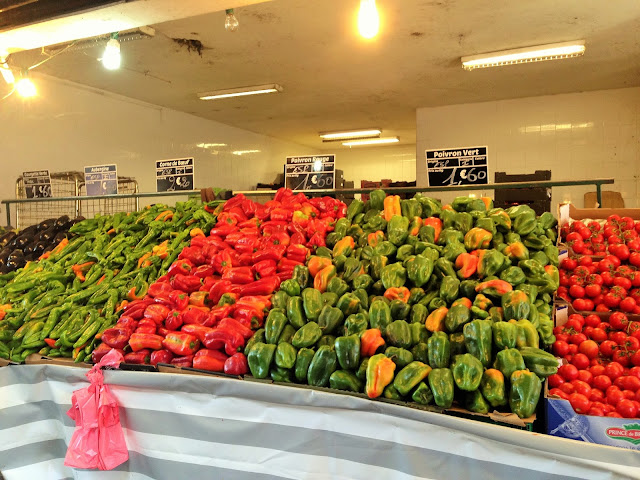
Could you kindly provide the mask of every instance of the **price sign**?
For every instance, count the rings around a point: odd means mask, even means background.
[[[49,170],[41,170],[39,171],[29,171],[22,174],[26,196],[28,198],[48,198],[52,197],[51,180]]]
[[[84,167],[84,172],[86,191],[88,196],[118,194],[117,166],[114,164],[103,165]]]
[[[285,187],[294,190],[302,190],[333,189],[335,181],[335,155],[329,155],[307,156],[297,156],[287,157],[285,169]]]
[[[181,191],[194,189],[194,158],[187,158],[183,159],[173,159],[156,161],[156,188],[157,192]]]
[[[488,163],[487,146],[476,147],[430,150],[426,150],[426,158],[429,186],[475,185],[488,184]]]

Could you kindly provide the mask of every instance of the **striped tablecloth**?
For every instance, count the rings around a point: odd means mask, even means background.
[[[122,371],[105,372],[105,378],[119,402],[130,458],[115,471],[103,472],[73,470],[62,465],[67,445],[73,431],[73,422],[66,416],[72,391],[87,385],[83,369],[50,365],[24,365],[0,367],[0,469],[8,480],[98,479],[102,480],[139,479],[177,480],[324,479],[402,480],[416,478],[488,480],[502,478],[517,480],[640,478],[640,452],[586,444],[344,395],[216,377]]]

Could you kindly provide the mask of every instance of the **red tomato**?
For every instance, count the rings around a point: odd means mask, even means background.
[[[585,369],[587,369],[590,365],[589,357],[582,353],[578,353],[573,356],[573,357],[571,361],[571,364],[575,366],[578,370]]]
[[[569,400],[575,412],[581,414],[585,413],[590,409],[591,403],[588,398],[584,395],[579,393],[574,393],[569,396]]]
[[[630,252],[629,260],[628,258],[630,264],[636,267],[640,267],[640,252],[636,251],[635,251],[631,253]]]
[[[600,328],[594,328],[591,335],[591,339],[598,343],[604,342],[608,337],[606,332]]]
[[[632,375],[626,375],[619,378],[615,380],[617,381],[621,380],[622,385],[621,389],[633,391],[634,393],[640,390],[640,378]]]
[[[603,303],[606,307],[611,308],[617,308],[620,303],[621,299],[620,297],[611,292],[608,293],[603,296]]]
[[[568,321],[564,324],[565,329],[572,329],[576,332],[581,332],[583,327],[585,323],[585,320],[583,316],[578,314],[573,314],[569,316]]]
[[[609,260],[612,265],[616,268],[620,266],[621,264],[621,259],[614,255],[606,255],[603,261]]]
[[[582,333],[589,339],[591,339],[593,334],[594,328],[589,326],[585,326]]]
[[[623,374],[624,368],[620,363],[613,361],[615,362],[611,362],[605,366],[605,373],[610,379],[614,380]]]
[[[625,341],[623,347],[630,351],[635,351],[639,349],[640,347],[640,339],[637,338],[632,336],[628,336]]]
[[[591,340],[586,340],[579,345],[579,350],[580,354],[583,354],[590,359],[596,358],[599,353],[599,349],[598,345],[595,341]]]
[[[593,379],[593,374],[587,369],[583,370],[579,370],[578,375],[578,380],[582,381],[586,383],[591,386]]]
[[[568,271],[572,271],[573,270],[577,267],[578,263],[575,259],[567,257],[561,261],[560,266],[563,269]]]
[[[575,388],[570,382],[566,381],[562,384],[558,388],[568,395],[569,395],[575,392]]]
[[[587,413],[587,415],[594,416],[603,416],[605,415],[603,410],[592,406]]]
[[[600,312],[609,312],[610,310],[611,309],[604,304],[605,303],[602,303],[598,304],[595,310],[595,311]]]
[[[585,293],[587,296],[592,298],[596,297],[601,294],[601,286],[597,284],[588,284],[584,289]]]
[[[635,397],[635,392],[634,392],[630,390],[622,390],[623,395],[625,399],[633,400]]]
[[[572,356],[578,353],[578,344],[574,343],[570,344],[569,345],[569,355]]]
[[[605,400],[605,396],[603,391],[593,388],[592,389],[589,398],[590,401],[595,402],[601,402]]]
[[[629,322],[628,317],[624,313],[618,312],[613,312],[609,318],[609,322],[612,328],[616,330],[625,330]]]
[[[629,248],[624,244],[618,243],[613,245],[609,245],[608,250],[609,252],[621,261],[625,261],[629,258],[630,254]]]
[[[574,364],[570,364],[560,366],[558,370],[558,374],[563,377],[565,381],[571,381],[577,379],[578,375],[578,369]]]
[[[556,340],[556,341],[553,345],[553,352],[556,356],[561,357],[563,357],[569,353],[569,346],[567,342],[565,341],[560,340]]]
[[[612,382],[610,378],[606,375],[600,374],[602,375],[598,375],[593,378],[593,387],[594,387],[604,392],[605,391],[612,385]]]
[[[624,345],[628,337],[626,333],[623,331],[616,331],[611,333],[610,332],[609,339],[615,342],[619,345]]]
[[[600,353],[604,356],[610,358],[612,357],[614,349],[617,347],[617,343],[611,340],[605,340],[607,341],[603,341],[600,345]]]
[[[613,361],[618,363],[624,367],[628,367],[631,363],[631,356],[636,352],[630,352],[622,348],[618,348],[613,352],[612,359]]]
[[[617,403],[616,407],[616,411],[624,418],[634,418],[638,415],[638,410],[635,404],[630,400],[624,399]]]
[[[575,380],[571,382],[574,387],[576,393],[579,393],[584,395],[588,398],[592,390],[588,383],[585,382],[580,380]]]
[[[571,334],[568,341],[571,345],[572,344],[578,345],[587,340],[587,336],[582,333],[576,333],[572,335]]]
[[[620,418],[624,418],[618,412],[614,411],[608,413],[607,412],[606,417]]]
[[[634,311],[636,306],[637,306],[636,300],[632,297],[626,297],[620,302],[619,306],[620,310],[624,311],[625,312],[632,312]]]
[[[605,369],[604,365],[598,364],[594,365],[592,365],[589,369],[590,372],[593,376],[595,381],[595,377],[600,375],[604,375]]]
[[[582,298],[576,298],[572,303],[573,308],[578,311],[587,311],[589,306],[586,299]],[[577,288],[581,288],[583,287],[579,287]]]
[[[554,388],[548,391],[551,396],[557,396],[563,399],[567,400],[569,399],[569,395],[560,389],[558,388]]]
[[[639,389],[636,393],[635,397],[635,401],[640,401],[640,391]]]
[[[619,388],[612,386],[607,389],[606,394],[607,403],[611,405],[616,406],[618,402],[625,398],[622,392]]]
[[[634,366],[631,370],[636,369],[637,374],[635,373],[631,373],[631,375],[638,376],[640,379],[640,350],[639,350],[634,353],[633,354],[630,359],[631,364]],[[630,337],[633,338],[637,338],[635,337]]]
[[[549,386],[552,388],[556,388],[565,383],[565,381],[562,376],[556,373],[548,377]]]
[[[635,366],[629,369],[629,375],[632,375],[637,377],[640,378],[640,366]]]
[[[583,298],[585,295],[585,290],[583,287],[573,284],[569,289],[569,293],[572,297],[577,298]]]

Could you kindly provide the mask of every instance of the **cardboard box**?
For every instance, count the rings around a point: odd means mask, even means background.
[[[578,209],[572,204],[561,204],[558,208],[558,219],[560,227],[566,223],[570,223],[573,220],[584,220],[588,219],[599,220],[605,220],[611,215],[615,214],[622,217],[627,216],[632,218],[635,220],[640,220],[640,208],[588,208]]]
[[[544,399],[546,416],[546,433],[554,436],[592,443],[629,449],[640,450],[640,419],[631,419],[582,415],[576,414],[568,400],[564,400],[558,397],[549,396],[546,382]]]

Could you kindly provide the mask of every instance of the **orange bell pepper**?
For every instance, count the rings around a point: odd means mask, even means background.
[[[317,256],[312,256],[309,260],[307,266],[312,277],[314,277],[323,269],[333,264],[330,258]]]
[[[372,247],[376,247],[378,244],[384,240],[384,232],[383,232],[379,230],[378,231],[368,234],[367,238],[368,244],[368,245]]]
[[[448,312],[448,307],[440,307],[430,313],[426,320],[425,325],[426,329],[433,333],[437,331],[445,331],[445,323],[444,325],[445,318]]]
[[[322,293],[326,291],[329,281],[337,275],[336,268],[332,265],[319,271],[314,278],[314,288]]]
[[[437,243],[441,232],[443,227],[442,221],[439,218],[435,217],[430,217],[423,220],[423,225],[426,226],[430,226],[434,228],[435,232],[434,238],[434,242]]]
[[[458,275],[463,278],[469,278],[476,272],[479,260],[478,256],[468,253],[463,253],[457,256],[455,263],[455,266],[458,270]]]
[[[386,298],[390,301],[396,300],[396,299],[401,301],[404,303],[408,303],[410,296],[410,290],[406,287],[391,287],[385,291],[384,296]]]
[[[383,338],[379,329],[368,329],[363,332],[360,339],[361,343],[361,355],[364,357],[369,357],[373,356],[379,347],[383,346],[385,342]]]
[[[393,216],[397,215],[401,215],[400,197],[397,195],[390,195],[385,197],[384,202],[384,218],[387,222],[390,221]]]
[[[366,393],[369,398],[376,398],[382,395],[385,387],[390,384],[394,377],[394,373],[396,366],[394,362],[384,354],[377,354],[370,358],[367,366],[366,379]]]

